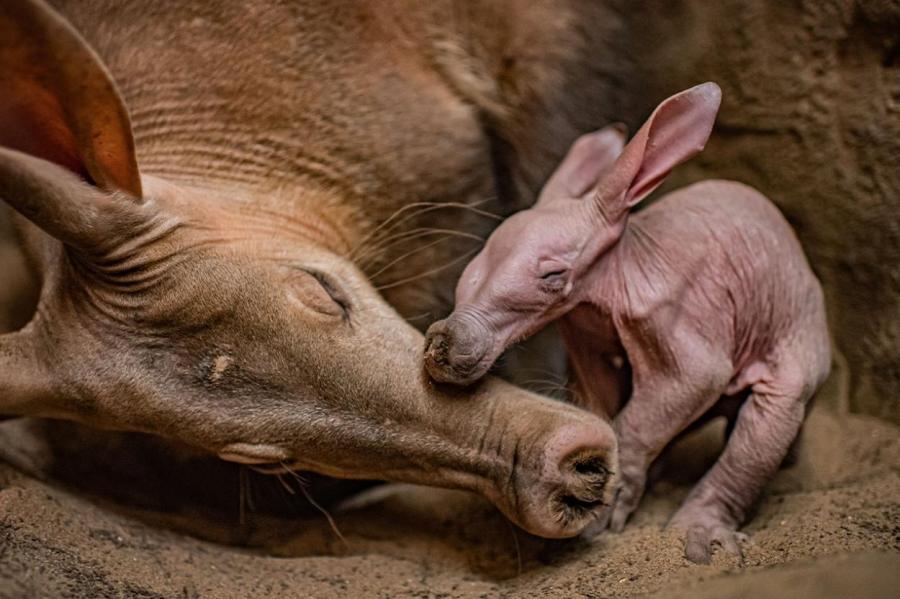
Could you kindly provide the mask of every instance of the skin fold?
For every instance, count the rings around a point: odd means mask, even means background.
[[[467,392],[435,385],[422,370],[422,335],[407,321],[444,310],[450,294],[442,282],[491,225],[491,214],[528,204],[571,138],[605,120],[600,70],[587,64],[603,54],[582,25],[600,40],[605,26],[600,9],[588,2],[431,2],[255,1],[9,0],[0,12],[0,198],[15,210],[23,248],[41,281],[40,301],[28,326],[0,338],[0,414],[68,419],[100,428],[154,433],[263,470],[306,469],[337,477],[398,480],[468,489],[481,493],[513,520],[535,534],[558,538],[580,533],[611,499],[617,440],[605,420],[492,379]],[[579,79],[590,94],[561,94],[566,78]]]
[[[433,324],[427,333],[426,368],[436,380],[465,385],[481,377],[505,348],[557,319],[562,329],[583,406],[612,419],[619,441],[619,477],[614,501],[600,524],[619,532],[643,495],[648,467],[670,441],[721,401],[745,395],[722,455],[687,498],[669,524],[686,532],[686,556],[694,562],[708,562],[713,543],[739,555],[739,529],[757,496],[787,454],[802,425],[806,404],[830,369],[830,348],[822,291],[791,228],[774,205],[755,190],[733,181],[707,181],[673,192],[639,213],[630,212],[673,168],[702,149],[712,129],[721,95],[717,85],[708,82],[665,100],[626,147],[622,128],[610,127],[579,139],[547,184],[535,208],[515,214],[493,233],[482,252],[468,265],[458,284],[455,311],[446,319]]]

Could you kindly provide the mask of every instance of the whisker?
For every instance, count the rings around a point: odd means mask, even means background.
[[[564,401],[567,403],[571,403],[570,399],[568,396],[568,391],[564,389],[529,388],[529,390],[540,395],[550,398]]]
[[[477,241],[484,244],[484,239],[477,235],[467,232],[450,229],[444,229],[424,227],[414,229],[398,233],[379,241],[379,245],[373,246],[370,250],[356,258],[355,263],[360,266],[363,270],[369,265],[368,261],[379,253],[384,251],[389,247],[403,241],[410,241],[422,237],[435,234],[443,234],[447,236],[454,236]]]
[[[430,312],[426,312],[413,316],[407,317],[404,319],[408,322],[413,322],[425,318],[429,317],[433,317],[432,312],[428,311]]]
[[[567,380],[568,376],[564,373],[551,368],[536,366],[526,368],[524,371],[525,372],[533,373],[537,375],[544,375],[551,378],[561,378]]]
[[[417,202],[402,206],[362,238],[358,244],[351,249],[347,256],[349,259],[353,259],[355,252],[364,247],[367,242],[383,230],[390,231],[407,220],[405,218],[395,224],[391,224],[394,219],[403,213],[411,209],[415,209],[412,214],[406,216],[408,217],[414,217],[426,210],[430,209],[433,203],[425,202]]]
[[[520,382],[521,385],[532,384],[547,384],[553,386],[563,386],[566,382],[555,379],[528,379]]]
[[[354,258],[354,254],[367,243],[370,239],[376,235],[388,225],[398,216],[409,209],[420,207],[422,203],[413,203],[402,206],[398,209],[366,235],[348,252],[346,257],[352,261]]]
[[[520,546],[517,534],[516,529],[508,519],[504,517],[503,520],[507,525],[511,532],[513,538],[517,561],[517,576],[521,576],[523,572],[523,568],[522,557]]]
[[[294,490],[284,479],[281,472],[275,474],[276,477],[287,492],[292,495],[296,494]]]
[[[402,241],[407,241],[432,234],[441,233],[445,233],[449,235],[455,235],[466,238],[470,238],[474,235],[465,232],[427,227],[420,227],[411,230],[399,232],[385,238],[379,241],[379,245],[372,246],[369,251],[357,257],[357,264],[363,264],[371,257]],[[475,236],[479,242],[484,241],[479,237]]]
[[[340,531],[330,513],[313,498],[306,487],[308,482],[293,470],[289,468],[282,462],[282,466],[286,472],[292,475],[298,483],[298,487],[309,503],[324,516],[333,532],[343,544],[345,548],[349,550],[350,546],[346,539]]]
[[[480,216],[500,221],[503,217],[488,211],[477,208],[478,205],[491,201],[493,196],[479,201],[468,204],[457,202],[418,202],[405,205],[396,211],[370,232],[346,255],[349,260],[356,261],[356,253],[375,237],[383,232],[392,230],[411,219],[431,211],[447,208],[453,208],[467,210]],[[413,212],[396,221],[393,220],[409,210],[413,210]]]
[[[437,245],[448,240],[449,237],[445,236],[439,239],[422,246],[416,248],[399,256],[382,267],[377,271],[369,276],[370,280],[374,280],[386,271],[403,260]]]
[[[460,262],[469,258],[477,252],[478,248],[476,248],[458,257],[443,265],[416,275],[402,279],[383,285],[376,287],[376,290],[381,291],[412,282],[413,281],[421,279],[445,270]]]
[[[355,258],[355,262],[360,268],[364,270],[377,261],[381,255],[391,246],[403,241],[407,241],[432,234],[431,228],[421,227],[393,234],[383,239],[380,239],[365,252]]]
[[[322,514],[326,519],[334,534],[338,537],[345,548],[349,550],[350,548],[349,544],[338,528],[333,518],[328,511],[317,502],[313,498],[306,488],[305,486],[300,486],[300,490],[312,506],[322,513]]]

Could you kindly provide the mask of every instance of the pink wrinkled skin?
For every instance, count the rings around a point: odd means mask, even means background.
[[[429,328],[425,356],[426,368],[436,381],[467,385],[483,376],[505,348],[557,320],[569,351],[579,399],[584,408],[613,419],[620,449],[615,498],[597,525],[620,531],[642,497],[649,465],[675,436],[713,409],[737,404],[725,450],[672,518],[670,525],[686,532],[685,555],[694,562],[708,563],[713,543],[739,556],[744,535],[737,531],[759,493],[783,461],[801,429],[807,402],[829,373],[830,349],[822,291],[791,228],[774,205],[757,191],[737,182],[710,180],[675,191],[640,213],[629,212],[663,181],[671,169],[702,150],[712,129],[722,95],[717,85],[708,82],[664,100],[626,147],[620,127],[614,126],[580,137],[546,185],[536,206],[511,217],[498,228],[459,280],[454,313]]]

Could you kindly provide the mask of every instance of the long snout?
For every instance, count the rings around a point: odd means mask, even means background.
[[[490,332],[486,326],[472,318],[455,313],[445,319],[433,323],[427,331],[424,358],[425,367],[430,376],[438,382],[460,385],[468,385],[483,377],[492,365],[496,357],[493,355],[494,341]]]
[[[609,504],[615,483],[617,456],[617,440],[610,425],[594,415],[569,405],[544,398],[489,376],[473,397],[452,399],[442,407],[450,412],[465,405],[467,414],[446,415],[461,428],[476,432],[478,461],[489,460],[493,465],[489,473],[475,489],[485,495],[508,517],[532,534],[548,538],[564,538],[578,535],[597,518],[604,506]]]
[[[422,335],[385,306],[380,314],[370,305],[368,321],[359,320],[348,338],[320,344],[314,361],[307,352],[290,352],[304,339],[299,335],[278,348],[280,353],[295,356],[301,373],[315,372],[315,395],[306,386],[248,418],[244,402],[215,401],[203,415],[204,430],[213,431],[220,443],[210,447],[226,459],[259,466],[265,464],[307,470],[341,478],[378,479],[466,489],[485,495],[509,518],[533,534],[555,538],[575,536],[593,522],[601,505],[609,499],[616,456],[616,438],[609,424],[586,411],[540,396],[490,376],[477,386],[461,389],[436,384],[422,371]],[[428,342],[436,353],[449,350],[455,365],[471,360],[463,369],[467,376],[482,374],[494,354],[488,336],[481,334],[477,315],[471,318],[452,317],[434,327]],[[270,344],[278,329],[265,339]]]
[[[615,477],[617,439],[608,423],[591,414],[568,405],[550,401],[489,377],[470,400],[467,427],[474,429],[487,426],[478,436],[491,442],[479,442],[480,452],[487,447],[498,447],[500,461],[499,476],[480,491],[490,498],[506,515],[533,534],[550,538],[562,538],[577,535],[595,519],[602,506],[608,505]],[[464,310],[433,324],[426,334],[425,367],[431,377],[438,382],[466,385],[482,378],[490,368],[498,353],[487,325]]]
[[[520,492],[526,496],[519,499],[517,519],[524,528],[533,534],[549,538],[563,538],[577,535],[595,520],[604,506],[609,505],[615,483],[616,445],[615,435],[605,422],[589,414],[583,413],[560,425],[542,442],[538,455],[541,465],[537,479],[520,484]]]

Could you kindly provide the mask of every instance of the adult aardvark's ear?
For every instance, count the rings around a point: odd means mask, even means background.
[[[142,193],[129,117],[123,102],[110,76],[98,57],[68,23],[41,0],[4,0],[0,16],[0,125],[0,155],[0,198],[52,235],[67,243],[78,245],[101,239],[110,228],[121,224],[123,214],[139,204]]]
[[[662,102],[628,144],[607,175],[598,185],[595,197],[600,211],[609,220],[616,220],[659,186],[672,169],[700,152],[704,147],[711,133],[721,101],[721,90],[715,83],[707,82],[676,94]]]
[[[555,199],[566,198],[573,199],[581,197],[597,184],[603,175],[607,173],[624,148],[627,131],[625,125],[617,123],[594,132],[583,135],[575,141],[563,160],[542,189],[538,203]]]

